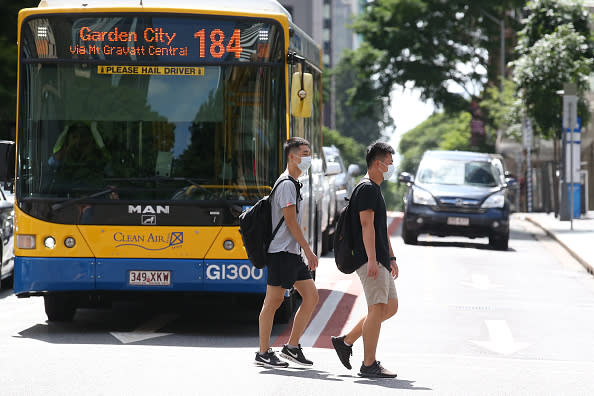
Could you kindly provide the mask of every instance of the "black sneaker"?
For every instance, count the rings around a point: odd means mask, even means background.
[[[345,344],[344,340],[345,336],[338,337],[332,336],[331,338],[333,346],[342,364],[348,369],[352,369],[350,362],[350,356],[352,356],[352,347]]]
[[[280,360],[276,355],[274,351],[270,348],[268,351],[263,354],[256,352],[255,363],[257,365],[270,368],[284,368],[288,367],[288,363]]]
[[[375,378],[394,378],[398,375],[390,371],[381,366],[380,362],[376,360],[372,365],[368,366],[362,365],[358,374],[358,375],[362,377]]]
[[[285,344],[282,349],[281,353],[281,357],[296,363],[306,366],[312,366],[313,362],[305,358],[300,344],[294,349],[289,347]]]

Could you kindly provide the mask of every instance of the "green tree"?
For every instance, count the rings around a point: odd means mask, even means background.
[[[589,76],[593,69],[594,47],[588,23],[588,13],[580,2],[573,1],[537,0],[529,3],[527,9],[530,14],[523,29],[519,33],[520,38],[516,50],[520,57],[513,63],[514,69],[513,78],[526,110],[527,115],[535,121],[535,133],[547,138],[560,137],[562,98],[555,93],[563,88],[563,83],[572,82],[577,84],[579,100],[578,112],[584,125],[588,122],[589,114],[585,99]]]
[[[522,101],[516,94],[517,88],[515,83],[510,79],[504,80],[504,90],[502,93],[499,87],[489,87],[485,90],[481,103],[481,107],[487,114],[486,120],[489,126],[504,133],[507,137],[519,142],[522,136],[522,119],[525,114]]]
[[[37,0],[3,0],[0,10],[0,139],[10,139],[14,138],[10,131],[15,127],[16,113],[16,91],[17,69],[17,16],[19,8],[34,7],[40,2]]]
[[[474,147],[470,145],[470,130],[469,126],[471,118],[470,113],[462,111],[461,112],[453,113],[442,112],[434,114],[416,127],[402,135],[399,145],[398,150],[400,154],[400,171],[407,172],[414,174],[417,169],[423,153],[428,150],[452,150],[469,151],[494,152],[495,135],[489,127],[487,130],[487,137],[485,145],[481,147]]]
[[[358,164],[362,169],[366,169],[365,159],[366,151],[366,146],[358,142],[351,137],[345,136],[336,130],[330,129],[326,127],[323,127],[323,142],[324,146],[329,146],[334,145],[341,151],[341,155],[347,167],[351,164]]]
[[[355,52],[346,50],[340,61],[330,73],[334,79],[336,104],[335,108],[336,128],[342,135],[350,137],[363,145],[367,145],[379,139],[388,130],[394,127],[393,121],[389,114],[389,101],[382,94],[383,89],[368,75],[360,73],[356,68],[355,61],[357,60]],[[354,93],[353,86],[353,81],[357,81],[358,90]]]
[[[358,50],[354,61],[360,73],[374,77],[382,88],[382,96],[388,98],[394,84],[405,86],[411,85],[420,90],[422,99],[431,100],[439,106],[457,111],[468,109],[468,99],[479,94],[485,82],[496,80],[497,68],[490,67],[499,49],[499,27],[488,16],[505,19],[510,27],[510,21],[505,14],[506,10],[525,3],[519,0],[506,0],[495,2],[491,0],[447,0],[376,0],[367,4],[365,11],[355,24],[355,30],[362,35],[364,42]],[[356,95],[362,87],[356,79],[352,95]]]
[[[528,2],[526,7],[527,17],[523,22],[523,26],[521,30],[518,34],[518,45],[515,50],[521,55],[526,54],[532,46],[544,36],[553,33],[560,25],[572,24],[576,32],[586,37],[590,37],[590,30],[589,26],[590,20],[589,11],[585,8],[581,2],[574,0],[533,0]],[[592,51],[592,47],[590,43],[590,51]]]

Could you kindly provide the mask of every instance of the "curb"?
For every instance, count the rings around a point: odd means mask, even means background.
[[[594,267],[589,263],[581,257],[566,244],[560,239],[552,232],[544,227],[537,221],[527,216],[524,218],[541,229],[550,237],[558,243],[575,259],[591,274],[594,275]]]

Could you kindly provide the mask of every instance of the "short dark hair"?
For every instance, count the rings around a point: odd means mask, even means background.
[[[310,147],[310,143],[305,139],[300,137],[291,137],[285,142],[284,147],[283,147],[285,160],[288,161],[288,156],[291,151],[293,151],[303,145]]]
[[[384,157],[388,154],[395,154],[395,150],[389,144],[382,142],[376,142],[371,145],[367,148],[366,161],[368,169],[374,161],[380,157]]]

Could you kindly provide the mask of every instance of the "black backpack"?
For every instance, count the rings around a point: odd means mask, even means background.
[[[353,249],[354,244],[351,230],[350,229],[352,211],[351,207],[352,199],[356,191],[363,183],[362,181],[354,188],[350,199],[345,207],[341,211],[338,217],[335,230],[333,244],[334,242],[334,253],[336,265],[340,271],[346,274],[350,274],[356,270],[361,266],[361,257],[356,255],[355,251]]]
[[[272,195],[278,186],[287,180],[291,181],[295,184],[297,191],[297,197],[299,197],[300,191],[300,183],[292,178],[288,177],[279,181],[273,188],[269,195],[262,198],[253,206],[243,211],[239,217],[239,222],[240,232],[246,252],[250,261],[256,268],[261,269],[266,266],[267,258],[267,251],[274,237],[278,231],[284,220],[283,216],[274,230],[272,230],[271,199]]]

